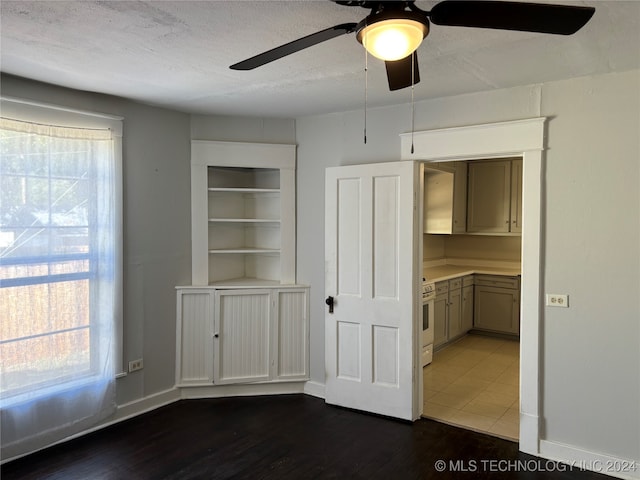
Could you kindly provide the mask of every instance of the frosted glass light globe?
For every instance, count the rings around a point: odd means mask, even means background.
[[[426,31],[426,26],[419,22],[413,20],[403,19],[392,19],[377,22],[363,28],[359,35],[362,43],[369,53],[378,58],[387,61],[393,61],[402,59],[408,56],[418,48],[424,38]]]

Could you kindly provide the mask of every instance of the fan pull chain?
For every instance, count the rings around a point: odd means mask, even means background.
[[[415,62],[415,52],[412,55],[412,61],[411,66],[412,64],[411,73],[412,78],[411,81],[411,108],[412,112],[411,125],[411,154],[414,154],[414,142],[415,120],[415,113],[414,90],[414,84]]]
[[[364,48],[365,54],[365,81],[364,104],[364,144],[368,143],[367,142],[367,111],[368,89],[368,51]]]

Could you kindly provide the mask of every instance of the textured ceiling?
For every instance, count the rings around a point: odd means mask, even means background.
[[[328,0],[266,1],[5,1],[0,2],[1,66],[3,72],[77,89],[107,93],[192,113],[293,117],[362,108],[364,100],[364,51],[353,35],[339,37],[251,71],[231,71],[229,65],[289,41],[341,23],[360,21],[369,12],[359,7],[340,6]],[[418,51],[422,81],[413,91],[417,100],[589,75],[640,68],[640,1],[586,1],[549,2],[595,6],[596,14],[584,28],[572,37],[454,27],[434,26]],[[369,58],[368,102],[370,106],[410,102],[411,89],[389,92],[383,62]],[[427,11],[437,2],[417,1],[418,6]]]

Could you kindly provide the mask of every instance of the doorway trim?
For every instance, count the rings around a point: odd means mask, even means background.
[[[456,161],[519,156],[523,157],[523,205],[521,301],[520,364],[520,422],[519,449],[526,453],[538,455],[540,434],[540,336],[542,320],[542,231],[542,182],[545,121],[545,116],[522,120],[440,129],[401,134],[401,160],[438,161]]]

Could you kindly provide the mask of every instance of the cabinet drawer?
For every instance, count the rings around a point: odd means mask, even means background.
[[[475,275],[475,286],[489,286],[494,287],[515,289],[519,289],[519,277],[506,276],[498,275]]]
[[[449,288],[449,282],[445,281],[441,282],[437,282],[435,286],[436,290],[436,295],[440,295],[448,292]]]
[[[453,290],[460,289],[462,285],[462,278],[455,278],[457,279],[453,279],[449,280],[449,290]]]
[[[462,286],[464,287],[469,286],[473,286],[474,284],[474,275],[468,275],[462,278]]]

